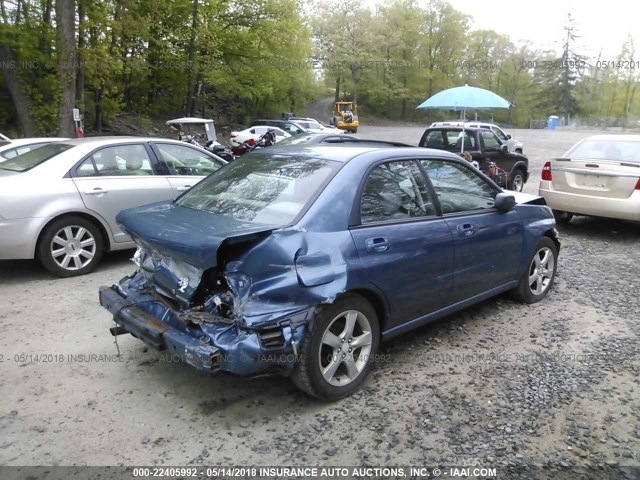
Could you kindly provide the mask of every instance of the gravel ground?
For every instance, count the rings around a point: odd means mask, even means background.
[[[280,377],[241,379],[229,376],[208,377],[145,346],[130,336],[119,337],[120,358],[109,331],[111,316],[97,304],[97,289],[133,271],[129,251],[108,255],[95,273],[80,278],[52,279],[33,261],[0,262],[0,459],[0,465],[407,465],[474,465],[497,468],[499,478],[518,478],[507,470],[518,468],[522,477],[552,478],[637,478],[640,467],[640,362],[638,336],[640,305],[637,294],[640,224],[578,217],[570,225],[560,227],[562,245],[556,286],[544,302],[526,307],[503,295],[383,345],[383,361],[377,364],[363,389],[351,397],[332,404],[319,403],[298,392],[289,381]],[[512,130],[513,137],[523,140],[531,162],[532,177],[524,191],[534,193],[544,160],[564,153],[573,143],[591,132]],[[364,127],[358,136],[416,143],[424,127]]]

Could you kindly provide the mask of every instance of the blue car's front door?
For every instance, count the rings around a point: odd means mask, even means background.
[[[494,208],[495,196],[498,191],[471,168],[464,165],[436,160],[423,160],[422,164],[426,170],[442,209],[445,221],[449,227],[454,240],[454,267],[455,273],[452,292],[452,298],[456,301],[464,300],[515,280],[522,253],[523,229],[520,217],[516,210],[501,212]]]
[[[381,293],[387,300],[390,310],[389,322],[385,327],[390,328],[422,315],[439,309],[451,302],[450,296],[453,280],[453,250],[452,237],[449,226],[438,214],[416,161],[390,161],[377,166],[372,170],[364,186],[360,203],[360,224],[351,228],[351,234],[357,248],[363,269],[362,274],[371,288]]]

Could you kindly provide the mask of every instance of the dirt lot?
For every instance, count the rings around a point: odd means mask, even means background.
[[[508,466],[525,466],[532,475],[538,468],[546,478],[563,471],[567,478],[578,478],[579,466],[590,467],[584,478],[636,478],[640,469],[640,385],[638,267],[640,256],[640,224],[580,218],[560,228],[562,244],[556,287],[544,302],[526,307],[503,295],[437,323],[403,336],[382,347],[385,361],[376,365],[364,389],[352,397],[333,404],[319,403],[298,392],[288,380],[276,376],[248,380],[225,376],[210,378],[153,350],[130,336],[119,337],[120,358],[109,331],[111,316],[97,304],[98,286],[113,283],[133,270],[129,252],[108,255],[95,273],[79,278],[53,279],[32,261],[0,262],[0,464],[5,465],[201,465],[476,465],[498,468],[499,478],[514,478],[500,472]],[[559,155],[589,132],[512,130],[513,136],[525,142],[525,152],[530,156],[532,176],[524,191],[535,193],[541,167],[547,158]],[[416,143],[424,127],[362,127],[359,136]]]

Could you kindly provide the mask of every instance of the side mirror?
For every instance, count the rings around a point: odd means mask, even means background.
[[[506,193],[497,193],[495,200],[495,208],[499,210],[505,212],[510,210],[514,207],[516,203],[515,198],[512,194]]]
[[[504,144],[503,143],[500,147],[500,151],[503,153],[508,153],[508,146]]]
[[[512,138],[510,134],[507,134],[506,137],[507,139],[511,139]]]

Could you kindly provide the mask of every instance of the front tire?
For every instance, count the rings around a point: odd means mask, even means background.
[[[42,233],[37,246],[37,256],[42,265],[52,274],[59,277],[68,277],[81,275],[91,272],[99,263],[103,253],[103,238],[97,227],[90,221],[78,216],[69,216],[58,219],[47,226]]]
[[[354,294],[346,294],[330,305],[323,305],[314,320],[312,329],[307,332],[301,346],[300,355],[292,374],[292,381],[304,392],[325,401],[334,401],[350,395],[360,387],[370,371],[373,359],[379,344],[379,326],[376,312],[364,298]]]
[[[569,224],[572,219],[574,215],[571,213],[563,211],[555,210],[553,210],[553,214],[556,222],[558,224]]]
[[[523,170],[518,167],[511,176],[509,180],[509,184],[508,189],[514,191],[518,192],[522,192],[524,187],[525,181],[525,174]]]
[[[557,265],[558,251],[555,243],[549,237],[542,237],[538,242],[536,246],[535,251],[528,264],[528,268],[523,272],[518,285],[513,292],[514,296],[519,300],[529,304],[538,302],[544,298],[553,285],[555,278]]]

